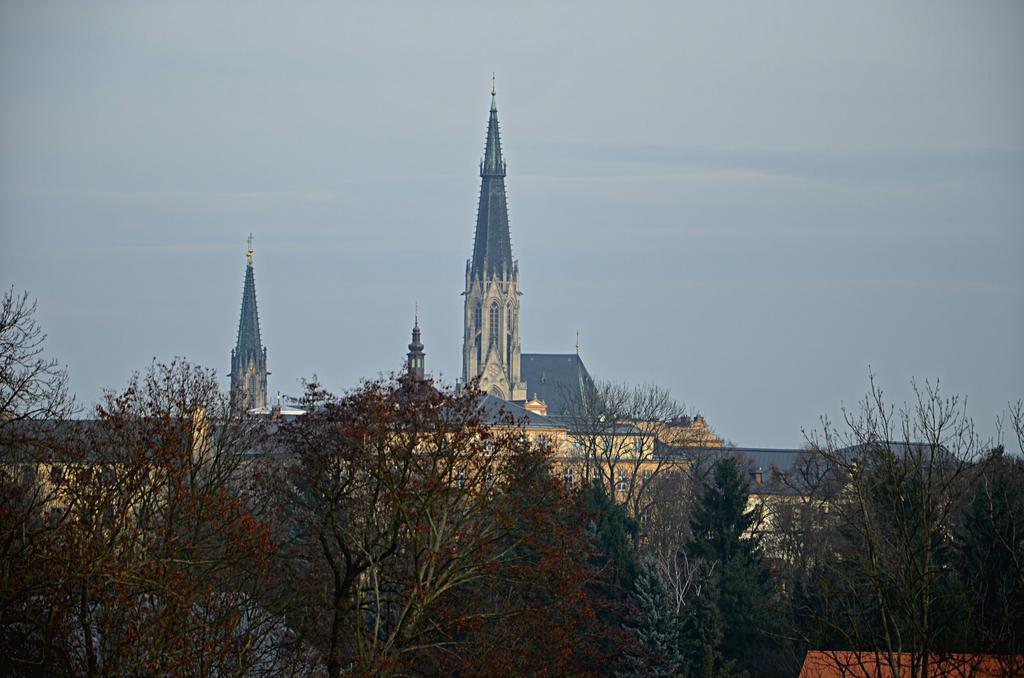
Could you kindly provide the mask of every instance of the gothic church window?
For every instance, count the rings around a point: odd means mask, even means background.
[[[477,303],[474,309],[474,324],[475,330],[478,334],[481,330],[482,318],[482,311],[481,304]]]
[[[497,346],[498,344],[500,325],[500,309],[497,301],[493,301],[490,307],[489,318],[489,328],[490,344]]]

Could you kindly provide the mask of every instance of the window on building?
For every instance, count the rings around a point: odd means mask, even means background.
[[[474,325],[475,331],[479,333],[481,331],[482,319],[482,309],[481,304],[475,304],[474,313]]]
[[[489,315],[489,328],[490,343],[497,346],[500,335],[500,308],[498,302],[494,301],[490,306]]]
[[[616,491],[624,494],[627,490],[628,484],[628,476],[626,470],[619,470],[617,476]]]
[[[639,457],[643,455],[644,449],[644,441],[642,436],[635,436],[633,441],[634,449],[635,454]]]
[[[564,484],[567,489],[571,489],[573,486],[574,480],[572,467],[566,467],[563,472],[563,478]]]
[[[465,468],[461,466],[456,468],[455,477],[455,484],[458,489],[462,489],[465,484]]]

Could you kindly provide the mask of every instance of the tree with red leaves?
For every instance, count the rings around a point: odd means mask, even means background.
[[[289,568],[308,593],[303,609],[289,617],[307,641],[320,651],[328,674],[454,673],[479,675],[514,670],[565,675],[599,672],[605,652],[600,641],[616,635],[594,613],[587,583],[599,574],[588,569],[589,546],[584,530],[569,511],[569,499],[548,471],[548,451],[533,444],[511,419],[486,417],[476,392],[392,380],[370,382],[344,397],[335,397],[313,384],[307,391],[306,414],[283,431],[291,455],[282,464],[284,498],[291,521],[287,529],[294,537]]]
[[[273,672],[273,658],[268,654],[281,627],[257,602],[274,547],[268,525],[255,513],[241,474],[244,455],[253,446],[252,424],[232,417],[212,372],[178,361],[169,365],[154,364],[146,373],[134,376],[124,393],[107,395],[94,421],[67,423],[62,437],[53,440],[49,462],[37,482],[49,486],[48,500],[30,518],[32,543],[21,545],[25,557],[10,561],[3,579],[16,587],[5,601],[3,632],[5,669],[17,675],[40,672],[80,675],[151,675]],[[15,525],[3,524],[5,539],[18,539]]]

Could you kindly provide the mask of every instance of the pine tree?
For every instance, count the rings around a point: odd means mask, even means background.
[[[966,507],[956,546],[958,554],[960,576],[973,607],[968,616],[975,651],[1018,654],[1024,651],[1024,588],[1021,584],[1024,579],[1024,461],[1005,457],[1000,450],[995,456],[992,469],[976,482]]]
[[[746,511],[750,483],[736,459],[724,457],[715,464],[712,478],[704,483],[703,494],[691,518],[692,539],[685,546],[687,554],[703,559],[706,592],[704,596],[695,596],[693,618],[688,627],[691,636],[687,640],[692,644],[699,639],[701,646],[702,676],[721,675],[729,670],[727,662],[734,660],[738,667],[757,675],[765,675],[765,652],[777,652],[778,641],[770,635],[779,626],[779,607],[776,603],[772,582],[762,559],[757,538],[745,535],[756,519],[754,511]]]
[[[618,589],[618,596],[623,597],[631,591],[638,572],[638,563],[636,554],[633,548],[634,536],[638,529],[637,522],[628,516],[624,507],[613,500],[600,482],[595,481],[582,495],[583,506],[591,521],[587,527],[603,554],[604,563],[611,571],[611,580]]]
[[[630,670],[623,675],[674,676],[681,674],[683,661],[679,646],[681,619],[675,603],[657,565],[648,559],[640,564],[634,587],[634,600],[639,611],[637,623],[626,627],[637,637],[645,656],[630,658]]]

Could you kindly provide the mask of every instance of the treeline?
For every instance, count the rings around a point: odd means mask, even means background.
[[[796,676],[808,650],[824,650],[825,661],[838,669],[833,675],[873,676],[883,666],[893,671],[882,675],[930,676],[1018,675],[1024,667],[1024,461],[997,448],[969,454],[950,448],[946,418],[929,442],[909,445],[874,436],[840,447],[812,444],[796,470],[750,503],[751,475],[743,460],[724,455],[687,477],[666,476],[661,482],[697,485],[678,549],[658,551],[644,545],[652,535],[622,516],[624,529],[639,531],[641,547],[635,551],[623,551],[623,569],[635,573],[624,587],[640,611],[639,624],[630,628],[654,662],[637,666],[636,675],[709,676]],[[930,390],[928,403],[955,407],[955,403]]]
[[[288,421],[239,417],[219,390],[215,373],[186,363],[156,364],[104,400],[90,419],[72,419],[64,371],[41,356],[41,338],[26,300],[7,295],[0,325],[4,353],[0,385],[0,673],[7,675],[550,675],[795,676],[808,649],[861,651],[907,675],[926,676],[956,655],[1024,655],[1024,463],[979,440],[961,402],[926,385],[909,408],[893,410],[876,388],[838,427],[826,422],[794,469],[752,489],[748,466],[728,453],[663,465],[643,483],[639,514],[610,492],[608,482],[570,484],[552,470],[553,452],[510,419],[496,422],[472,392],[394,379],[368,382],[340,396],[310,384],[303,405],[309,413]],[[1024,410],[1018,403],[1008,423],[1022,443]]]

